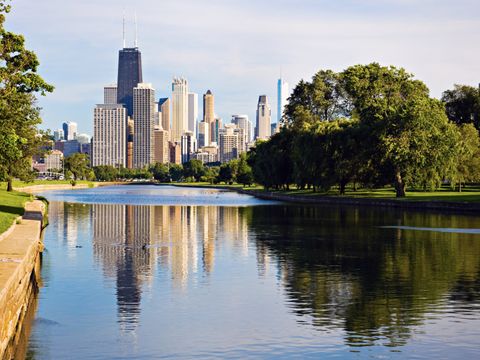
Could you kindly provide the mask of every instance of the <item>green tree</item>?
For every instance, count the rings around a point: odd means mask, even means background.
[[[75,181],[86,178],[89,172],[89,159],[87,154],[78,153],[74,153],[64,159],[64,168],[72,173],[73,177]]]
[[[2,151],[0,158],[0,177],[7,181],[7,190],[12,191],[12,181],[15,177],[25,180],[30,180],[32,176],[30,169],[30,158],[41,149],[43,137],[38,135],[37,125],[41,122],[38,106],[36,108],[34,93],[44,94],[53,91],[53,87],[45,82],[37,73],[39,63],[35,53],[26,49],[24,45],[25,41],[23,36],[9,32],[4,28],[5,16],[11,10],[6,1],[0,1],[0,80],[2,85],[0,89],[0,139]]]
[[[478,132],[472,124],[463,124],[459,126],[459,131],[460,135],[457,144],[457,154],[455,160],[455,168],[451,178],[453,187],[458,183],[458,191],[461,192],[463,184],[467,182],[480,182],[480,140]]]
[[[383,184],[393,183],[398,197],[404,197],[407,185],[434,188],[439,185],[441,180],[451,169],[454,156],[456,129],[447,119],[443,105],[438,101],[430,98],[428,89],[421,81],[413,79],[413,75],[391,66],[385,67],[373,63],[368,65],[355,65],[345,70],[342,75],[345,88],[354,105],[354,112],[358,115],[361,126],[368,127],[370,135],[368,140],[369,146],[366,150],[367,158],[373,160],[375,175],[383,174]]]
[[[196,182],[200,181],[201,177],[205,175],[205,167],[202,161],[196,159],[192,159],[187,162],[183,164],[183,168],[184,176],[187,177],[192,177],[194,178]]]
[[[178,164],[170,164],[169,168],[169,172],[171,180],[175,182],[177,182],[181,180],[184,176],[183,172],[183,168],[182,165]]]
[[[247,156],[244,152],[240,156],[238,164],[236,179],[236,181],[244,186],[248,186],[252,185],[254,181],[252,168],[249,165],[247,161]]]
[[[340,74],[336,73],[331,70],[321,70],[314,75],[311,82],[306,82],[302,80],[293,90],[285,109],[285,122],[290,126],[297,129],[301,129],[320,121],[330,121],[351,115],[351,103],[344,89]]]
[[[446,108],[446,112],[449,119],[457,124],[464,124],[473,123],[476,129],[480,131],[480,88],[464,85],[454,85],[454,89],[448,90],[442,94],[442,100],[445,104]]]
[[[116,168],[110,165],[101,165],[93,168],[94,174],[95,179],[99,181],[112,181],[116,180],[119,176],[119,170]]]
[[[150,171],[152,174],[154,179],[159,182],[164,183],[170,182],[170,179],[169,168],[167,164],[157,163],[150,167]]]

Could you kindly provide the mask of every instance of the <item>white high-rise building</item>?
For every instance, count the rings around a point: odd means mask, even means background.
[[[197,131],[198,113],[198,94],[194,93],[188,93],[188,131],[192,132],[196,138]]]
[[[77,135],[77,140],[79,143],[80,144],[86,144],[90,143],[91,138],[88,134],[84,134],[82,133]]]
[[[145,83],[140,83],[133,89],[133,111],[134,125],[133,148],[133,166],[136,168],[142,168],[153,163],[154,161],[154,132],[156,108],[155,103],[155,91],[151,84]]]
[[[232,115],[232,118],[231,123],[236,124],[238,128],[244,129],[245,143],[249,143],[253,140],[252,133],[252,124],[248,117],[248,115]]]
[[[95,107],[94,112],[94,131],[92,155],[92,166],[109,165],[117,167],[122,166],[126,167],[127,163],[127,114],[126,109],[120,104],[102,104]]]
[[[117,104],[117,85],[115,84],[111,85],[108,85],[104,87],[104,104]]]
[[[188,130],[188,83],[186,79],[180,78],[174,78],[172,84],[172,120],[171,137],[171,141],[180,143],[182,134]]]
[[[267,140],[271,135],[271,109],[266,95],[261,95],[258,102],[256,116],[256,139]]]
[[[277,84],[277,124],[280,124],[283,116],[283,112],[287,103],[287,100],[289,96],[289,86],[288,82],[284,81],[283,78],[279,78]]]
[[[181,140],[181,159],[182,163],[188,162],[190,160],[191,156],[197,149],[196,143],[196,139],[193,132],[189,131],[187,131],[182,135]]]

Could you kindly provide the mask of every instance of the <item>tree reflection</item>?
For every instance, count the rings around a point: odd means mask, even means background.
[[[479,220],[473,217],[415,212],[387,211],[368,208],[339,208],[281,206],[251,208],[250,224],[256,235],[258,253],[270,254],[278,264],[292,309],[299,317],[299,322],[309,322],[321,330],[333,328],[345,330],[345,342],[351,346],[367,346],[380,343],[387,346],[397,346],[405,344],[411,335],[413,326],[422,324],[426,314],[450,301],[455,302],[451,311],[458,313],[466,310],[460,303],[477,301],[479,293],[480,249],[479,235],[445,233],[379,228],[383,225],[402,225],[428,227],[479,228]]]

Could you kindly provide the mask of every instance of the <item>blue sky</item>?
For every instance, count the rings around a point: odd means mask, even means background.
[[[476,85],[480,80],[480,16],[480,1],[476,0],[274,0],[209,0],[139,0],[135,1],[109,0],[12,0],[13,9],[7,18],[7,29],[25,35],[28,48],[37,52],[41,63],[40,72],[44,78],[56,86],[56,92],[38,100],[43,110],[44,128],[58,128],[63,121],[77,121],[80,132],[91,133],[94,104],[103,102],[103,86],[116,81],[118,51],[122,45],[122,15],[125,8],[127,19],[127,45],[133,43],[133,13],[137,11],[139,46],[142,52],[144,82],[152,82],[157,91],[157,97],[169,96],[172,76],[183,76],[188,79],[191,91],[201,94],[210,88],[216,96],[216,113],[228,122],[232,114],[245,113],[254,121],[256,103],[260,94],[268,94],[274,117],[276,104],[276,81],[282,67],[284,77],[293,87],[301,78],[308,79],[318,70],[328,68],[339,71],[353,64],[375,62],[404,67],[426,83],[436,98],[455,83]]]

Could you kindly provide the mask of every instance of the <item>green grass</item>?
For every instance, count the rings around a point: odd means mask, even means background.
[[[19,216],[23,215],[24,211],[24,204],[33,197],[29,194],[18,192],[8,192],[4,189],[0,189],[0,234],[6,231],[13,223],[15,219]]]
[[[339,195],[338,189],[333,189],[327,192],[314,192],[311,190],[299,190],[294,187],[290,190],[271,191],[276,193],[294,196],[304,196],[313,197],[332,196],[356,198],[385,199],[389,199],[401,201],[438,201],[461,202],[480,202],[480,186],[468,186],[462,189],[462,192],[454,191],[447,186],[433,192],[407,191],[406,198],[397,199],[393,187],[388,187],[377,189],[361,189],[354,192],[352,188],[348,188],[345,195]],[[241,185],[237,184],[229,185],[222,184],[214,185],[207,183],[179,183],[175,185],[183,185],[205,187],[214,187],[218,186],[228,188],[242,188],[246,190],[258,190],[262,191],[263,187],[257,185],[245,188]]]

